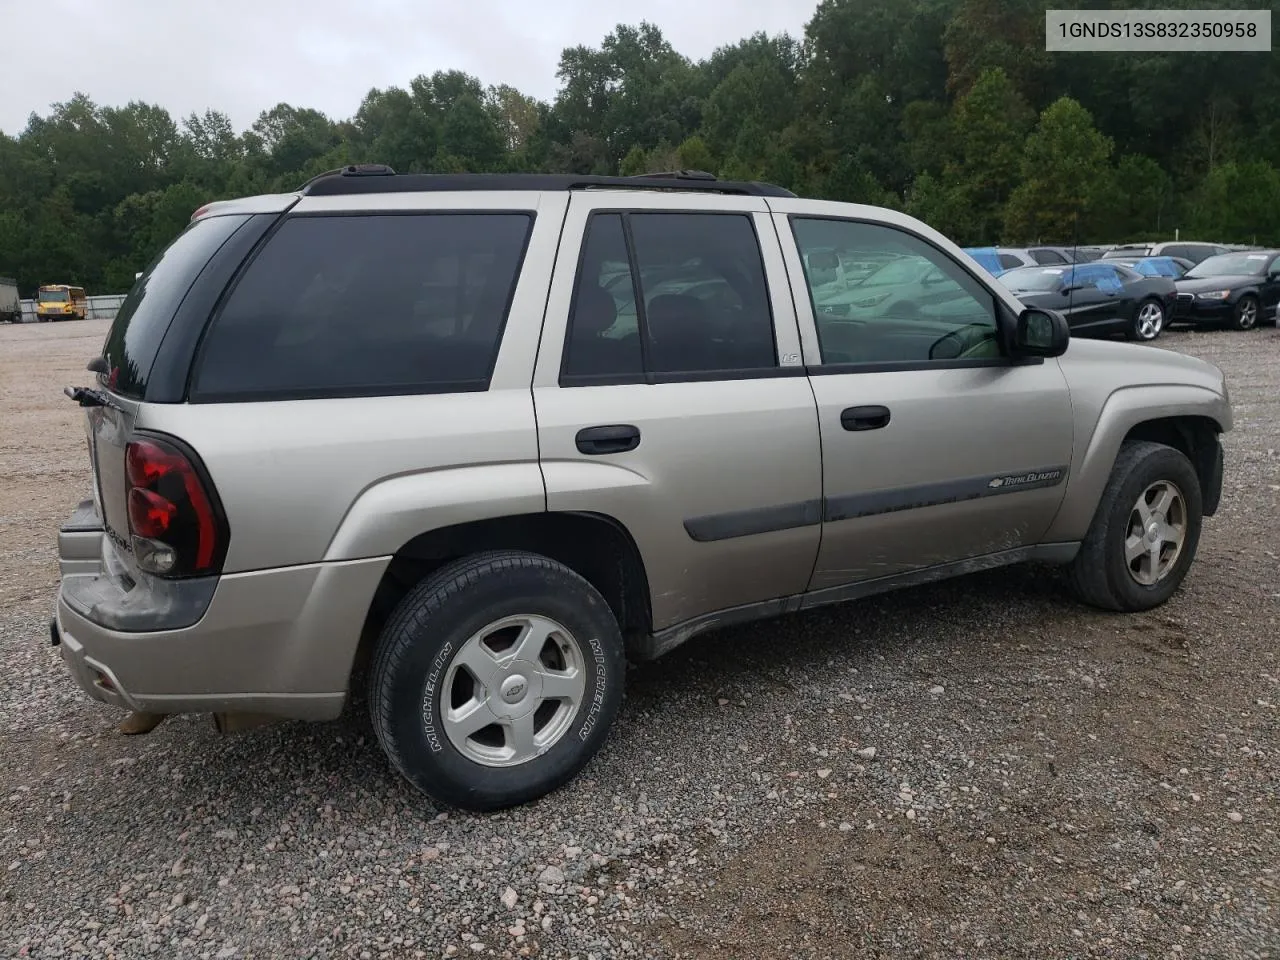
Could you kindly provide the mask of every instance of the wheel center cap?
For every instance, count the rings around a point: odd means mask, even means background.
[[[522,675],[517,673],[509,676],[502,681],[500,688],[500,694],[503,700],[509,704],[519,703],[529,690],[529,681]]]
[[[1147,529],[1147,538],[1154,544],[1159,538],[1160,529],[1158,523],[1152,522]]]

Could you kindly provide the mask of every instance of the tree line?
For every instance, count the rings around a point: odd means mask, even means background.
[[[101,106],[82,93],[30,119],[17,136],[0,135],[0,275],[15,275],[25,296],[41,283],[76,282],[94,293],[122,292],[203,203],[214,199],[294,189],[309,176],[353,162],[385,162],[399,172],[550,172],[630,175],[678,168],[708,170],[724,178],[769,180],[807,196],[890,206],[919,217],[963,245],[1108,242],[1173,237],[1280,244],[1280,172],[1272,161],[1280,136],[1280,62],[1268,53],[1049,54],[1044,51],[1044,13],[1053,0],[821,0],[800,38],[754,34],[697,62],[678,53],[651,22],[619,26],[598,45],[564,49],[558,64],[559,91],[550,103],[454,70],[420,75],[407,86],[370,90],[351,119],[335,120],[314,109],[281,103],[263,113],[241,133],[216,109],[178,119],[153,103]],[[1148,6],[1231,9],[1237,0],[1156,0]],[[1143,6],[1133,0],[1112,0],[1115,8]]]

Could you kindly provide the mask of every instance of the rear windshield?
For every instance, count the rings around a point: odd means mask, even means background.
[[[1207,258],[1183,275],[1185,279],[1196,279],[1209,277],[1237,275],[1241,276],[1262,275],[1266,270],[1270,257],[1267,253],[1237,253],[1233,254],[1224,254]]]
[[[40,290],[38,299],[42,302],[66,302],[68,298],[68,291],[64,290]]]
[[[249,219],[245,214],[210,217],[190,224],[160,255],[137,280],[118,311],[102,351],[108,367],[107,380],[108,387],[120,395],[141,399],[145,392],[147,379],[163,338],[177,309],[200,272],[227,239]]]
[[[1003,273],[999,278],[1001,282],[1011,289],[1023,292],[1039,291],[1044,292],[1057,290],[1063,283],[1065,270],[1060,268],[1020,268]]]
[[[283,224],[244,273],[207,335],[191,394],[192,401],[256,400],[470,391],[487,389],[533,219],[532,214],[503,212],[292,217]]]

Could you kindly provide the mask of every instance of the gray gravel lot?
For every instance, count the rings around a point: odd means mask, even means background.
[[[220,738],[207,718],[175,717],[144,738],[117,735],[118,714],[81,696],[48,644],[56,526],[88,489],[80,412],[59,394],[102,342],[104,323],[0,327],[0,395],[7,425],[0,435],[0,653],[8,674],[0,693],[0,956],[282,958],[495,956],[588,957],[1280,957],[1280,332],[1165,334],[1159,345],[1208,358],[1227,370],[1236,414],[1222,511],[1209,523],[1188,585],[1164,608],[1143,616],[1100,615],[1070,601],[1055,570],[1015,568],[705,637],[633,673],[616,735],[579,781],[527,808],[486,816],[440,812],[394,777],[375,746],[362,701],[330,725],[291,724]]]

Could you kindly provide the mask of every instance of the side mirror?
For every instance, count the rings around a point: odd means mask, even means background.
[[[1033,308],[1027,308],[1017,317],[1014,334],[1013,350],[1014,356],[1035,357],[1057,357],[1065,353],[1069,344],[1070,332],[1066,319],[1055,311]]]

